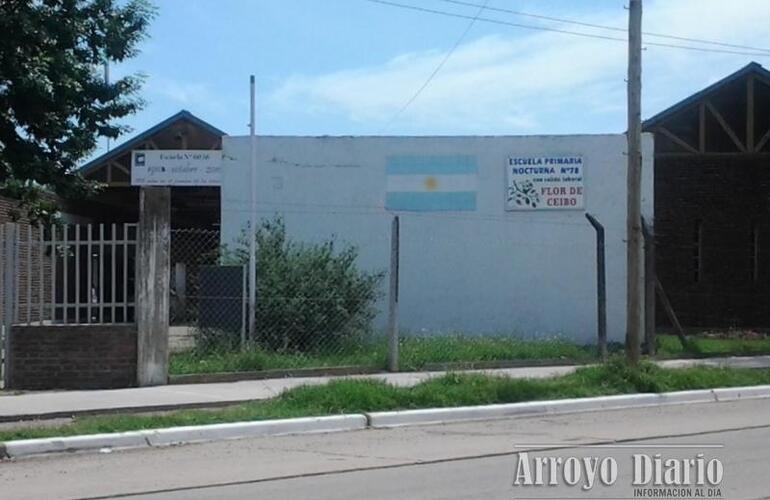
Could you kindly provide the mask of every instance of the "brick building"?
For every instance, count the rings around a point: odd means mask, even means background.
[[[686,326],[732,326],[753,327],[770,325],[770,72],[755,62],[656,115],[644,123],[644,130],[655,134],[655,218],[657,274],[681,322]],[[666,315],[659,311],[658,322],[666,322]]]

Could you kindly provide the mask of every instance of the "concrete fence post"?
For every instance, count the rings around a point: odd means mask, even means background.
[[[138,244],[136,292],[137,352],[137,382],[139,386],[146,386],[167,384],[168,378],[170,263],[170,187],[141,187],[140,192],[140,213],[138,231]]]
[[[391,240],[390,257],[388,319],[387,329],[388,335],[388,361],[387,366],[389,371],[396,372],[399,370],[399,343],[398,320],[399,284],[399,217],[395,216],[392,221],[391,230]]]

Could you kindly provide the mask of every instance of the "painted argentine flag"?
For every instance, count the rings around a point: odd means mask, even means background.
[[[420,156],[416,155],[389,156],[386,165],[387,182],[385,206],[386,210],[403,211],[476,211],[477,177],[477,164],[475,156],[462,155]]]

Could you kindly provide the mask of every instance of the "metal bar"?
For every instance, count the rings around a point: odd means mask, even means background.
[[[250,206],[248,230],[249,244],[249,303],[248,322],[249,336],[254,341],[256,334],[256,243],[256,239],[255,235],[256,227],[257,207],[256,202],[257,190],[257,163],[256,154],[257,150],[256,135],[256,86],[254,74],[250,78],[250,163],[249,174],[250,196]]]
[[[26,278],[26,302],[25,306],[27,325],[31,325],[32,294],[32,227],[29,223],[26,227],[27,227],[26,243],[27,247]]]
[[[656,304],[655,297],[655,279],[656,275],[655,264],[655,245],[653,227],[642,217],[642,226],[644,241],[644,284],[645,288],[644,293],[644,310],[645,338],[644,343],[646,354],[651,355],[655,355],[656,351],[656,329],[655,308]]]
[[[64,224],[62,242],[63,250],[63,303],[68,303],[68,262],[69,258],[68,237],[68,232],[69,226]],[[63,312],[63,323],[67,325],[69,309],[68,307],[64,307]]]
[[[399,216],[394,216],[391,227],[391,242],[389,280],[389,297],[388,320],[387,326],[388,330],[388,357],[387,362],[389,371],[394,372],[398,371],[399,367],[399,350],[398,313],[399,291],[399,255],[400,235]]]
[[[87,264],[86,262],[87,269],[87,303],[86,307],[87,317],[87,323],[91,323],[92,319],[92,314],[91,310],[92,306],[93,298],[92,294],[93,290],[93,270],[92,241],[93,237],[92,230],[92,223],[87,223]]]
[[[2,346],[4,350],[3,361],[3,384],[5,388],[11,387],[12,369],[11,347],[12,339],[11,331],[13,322],[14,286],[15,280],[11,277],[15,274],[16,256],[15,249],[16,243],[15,224],[11,223],[6,223],[5,228],[5,245],[4,258],[5,270],[4,295],[5,301],[4,305],[3,324],[4,341]]]
[[[5,339],[6,309],[7,297],[5,293],[6,283],[6,275],[5,268],[6,264],[5,247],[6,243],[5,236],[5,224],[0,224],[0,388],[6,389],[5,364]]]
[[[248,308],[247,285],[247,275],[248,271],[246,265],[242,265],[242,294],[241,298],[242,308],[241,335],[241,349],[244,350],[246,349],[246,338],[247,322],[246,320]]]
[[[115,321],[115,309],[116,296],[115,298],[116,287],[115,283],[116,279],[116,245],[115,241],[116,229],[116,224],[112,222],[111,231],[112,242],[110,263],[111,269],[111,281],[110,285],[111,289],[110,300],[112,303],[110,321],[114,323]]]
[[[56,286],[57,282],[56,269],[57,260],[56,249],[56,226],[52,224],[51,227],[51,302],[50,307],[52,324],[56,319]]]
[[[76,232],[75,239],[75,274],[74,278],[75,282],[75,323],[80,323],[80,306],[81,302],[80,277],[80,248],[81,244],[80,237],[80,224],[75,224],[74,227]]]
[[[16,261],[13,269],[14,283],[14,291],[15,295],[12,299],[14,304],[12,321],[20,321],[20,297],[21,283],[20,276],[21,274],[17,268],[18,263]],[[20,254],[20,248],[19,250],[21,231],[19,225],[14,225],[14,230],[12,231],[14,244],[13,255],[14,260],[17,260]]]
[[[39,303],[39,325],[42,326],[45,318],[45,305],[44,301],[45,289],[45,275],[44,271],[45,261],[45,249],[44,226],[39,224],[38,228],[39,236],[38,247],[39,287],[38,295]]]
[[[602,360],[606,362],[607,356],[607,330],[606,307],[606,276],[604,227],[595,217],[590,214],[586,213],[585,216],[596,231],[597,287],[597,329],[599,353]]]
[[[747,95],[746,104],[746,148],[750,153],[755,151],[755,103],[755,78],[750,74],[747,78],[746,83],[747,87],[746,91]]]
[[[134,307],[134,323],[137,315],[135,306],[136,300],[137,258],[138,250],[138,242],[139,236],[137,223],[130,223],[125,225],[129,228],[129,235],[133,230],[133,237],[128,243],[129,245],[133,245],[134,268],[133,273],[134,283],[133,298],[133,302],[128,302],[128,288],[126,284],[127,291],[126,300],[128,304],[127,307],[127,311],[130,307]],[[128,267],[126,267],[126,283],[128,283],[129,276],[128,271]]]
[[[123,300],[124,304],[123,309],[123,321],[126,322],[128,321],[128,298],[127,294],[128,288],[128,242],[128,225],[124,223],[123,230],[124,235],[123,242],[124,240],[123,259]]]
[[[112,303],[114,302],[105,301],[104,304],[107,307],[112,307],[110,306],[114,305],[117,307],[123,304],[123,302],[118,302]],[[66,305],[71,308],[75,306],[75,302],[69,302],[65,304],[58,304],[59,307]],[[129,302],[128,305],[130,306],[134,305],[134,302]],[[216,297],[203,297],[206,298],[218,298]]]
[[[100,250],[99,255],[100,264],[99,277],[99,298],[98,302],[99,312],[99,323],[104,323],[104,248],[104,242],[105,238],[104,229],[104,224],[100,222],[100,235],[99,246]]]
[[[5,224],[0,224],[0,290],[4,290],[0,294],[0,349],[2,349],[3,329],[5,314],[5,302],[7,299],[4,293],[6,276],[5,275],[5,231]],[[2,383],[2,377],[0,377],[0,383]],[[2,366],[2,362],[0,362],[0,367]],[[0,359],[2,359],[1,354]]]

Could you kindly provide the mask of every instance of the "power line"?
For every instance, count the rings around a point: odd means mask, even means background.
[[[628,29],[619,27],[603,25],[537,14],[496,7],[486,7],[486,10],[506,13],[523,17],[527,17],[561,23],[625,33],[627,33]],[[766,52],[770,55],[770,49],[729,43],[718,41],[651,32],[645,32],[641,33],[646,36],[711,45],[726,47],[731,48],[744,49],[761,52]],[[439,0],[447,3],[472,7],[478,7],[480,4],[458,0]]]
[[[443,67],[444,65],[453,54],[458,47],[465,38],[481,14],[487,6],[489,0],[485,0],[484,4],[477,5],[479,8],[476,14],[471,20],[463,32],[426,80],[411,97],[393,116],[389,121],[385,128],[387,129],[419,96]]]
[[[627,39],[604,35],[579,32],[555,28],[510,22],[497,19],[479,17],[475,20],[492,24],[502,25],[531,30],[542,31],[564,34],[580,37],[614,41],[627,43]],[[701,52],[766,57],[770,54],[763,52],[751,52],[732,50],[714,49],[702,47],[687,46],[660,42],[646,42],[646,46],[654,46]],[[400,8],[449,17],[474,20],[474,16],[421,7],[394,2],[386,0],[365,0],[370,2]]]

